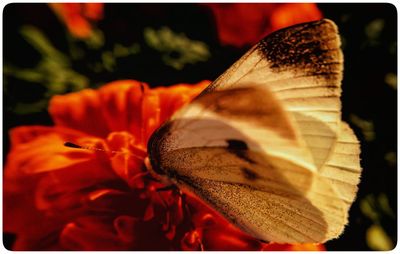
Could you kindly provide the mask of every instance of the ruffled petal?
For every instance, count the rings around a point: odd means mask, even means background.
[[[96,160],[92,160],[76,164],[67,168],[48,173],[42,176],[36,187],[35,196],[37,209],[45,211],[49,215],[65,216],[66,217],[74,215],[87,208],[87,204],[90,200],[89,195],[93,190],[99,188],[99,186],[105,186],[118,180],[120,181],[120,188],[124,188],[124,182],[118,178],[107,164],[103,164]],[[58,214],[62,211],[62,215]]]
[[[136,239],[135,224],[140,220],[129,216],[118,216],[114,221],[114,227],[117,232],[117,234],[122,241],[127,242],[132,242]]]
[[[203,230],[203,236],[202,241],[205,249],[210,250],[225,250],[229,251],[246,250],[260,250],[262,245],[261,242],[249,236],[244,235],[243,233],[238,230],[230,230],[229,226],[225,227],[210,228]]]
[[[99,206],[95,206],[94,203],[99,203],[99,198],[93,198],[93,190],[101,186],[105,186],[110,185],[122,189],[126,188],[123,181],[119,180],[118,184],[115,183],[118,179],[111,169],[95,161],[84,161],[59,170],[49,172],[30,175],[18,175],[17,179],[20,185],[11,186],[12,182],[5,176],[6,185],[4,187],[4,230],[7,232],[12,232],[17,234],[17,241],[14,247],[15,249],[36,250],[40,250],[44,248],[39,244],[53,240],[57,243],[58,239],[51,239],[59,234],[57,231],[61,229],[63,225],[69,221],[73,221],[76,216],[86,213],[91,210],[101,210]],[[108,210],[110,211],[112,206],[110,204]],[[98,209],[90,209],[94,206]]]
[[[40,211],[36,209],[35,200],[31,194],[35,191],[34,187],[30,188],[26,188],[26,192],[14,192],[10,193],[4,188],[3,203],[3,231],[6,233],[12,233],[16,234],[16,239],[13,245],[13,250],[60,250],[61,248],[58,242],[58,235],[63,223],[61,220],[55,217],[49,218]],[[34,186],[34,180],[28,184]]]
[[[82,204],[81,191],[87,187],[95,185],[99,181],[109,180],[116,177],[112,170],[104,163],[103,152],[98,152],[87,150],[66,148],[63,144],[66,140],[86,145],[99,142],[99,140],[84,136],[79,132],[70,129],[38,126],[27,126],[13,129],[10,133],[11,141],[11,150],[7,158],[4,175],[4,231],[18,233],[15,249],[29,249],[28,245],[34,244],[34,239],[39,242],[49,238],[49,232],[60,228],[70,211],[64,209],[71,208],[71,214],[76,210],[77,204]],[[46,225],[37,222],[41,221],[46,221]],[[64,216],[48,216],[52,214]]]
[[[73,149],[63,146],[64,142],[69,141],[85,144],[96,142],[99,140],[81,136],[81,133],[72,130],[61,128],[56,128],[40,126],[27,126],[13,129],[10,132],[11,146],[11,150],[7,158],[5,174],[6,183],[23,175],[36,174],[63,168],[88,160],[94,159],[94,151],[79,149]]]
[[[270,16],[271,24],[271,29],[272,31],[276,30],[296,24],[314,20],[322,19],[323,17],[322,13],[318,8],[316,4],[312,3],[293,3],[289,4],[284,4],[278,5],[276,9],[272,12]]]
[[[86,89],[79,92],[55,96],[49,101],[49,111],[56,126],[60,126],[81,131],[89,135],[101,137],[105,137],[109,132],[107,124],[101,110],[103,106],[100,97],[96,91],[91,89]]]
[[[124,215],[115,217],[105,216],[95,216],[81,217],[75,222],[67,224],[60,236],[61,243],[64,248],[72,250],[159,250],[169,250],[173,247],[172,243],[165,238],[161,233],[159,226],[156,221],[147,222]]]
[[[106,140],[109,148],[112,155],[110,158],[112,167],[114,171],[120,178],[124,180],[133,188],[143,188],[143,182],[139,181],[138,176],[140,176],[146,171],[143,163],[144,159],[147,155],[146,150],[139,146],[135,145],[135,138],[130,134],[126,132],[112,132]]]
[[[129,249],[129,242],[123,241],[114,229],[113,220],[115,219],[111,216],[86,216],[78,219],[74,222],[69,223],[65,226],[60,235],[60,240],[61,244],[65,249],[86,251],[91,250],[125,250]]]
[[[103,19],[104,5],[103,3],[94,3],[86,2],[88,3],[83,3],[83,15],[89,19],[96,21]]]
[[[83,39],[88,38],[91,34],[93,29],[90,21],[97,21],[103,18],[103,3],[49,3],[49,7],[55,12],[62,22],[64,22],[68,29],[71,34],[76,37]]]
[[[320,19],[322,18],[322,14],[318,9],[315,3],[263,3],[253,4],[241,3],[225,4],[205,3],[204,5],[210,8],[215,18],[219,39],[222,45],[231,45],[236,47],[240,47],[257,43],[261,39],[266,35],[278,29],[298,23]],[[237,35],[239,31],[240,36]]]
[[[104,86],[98,90],[87,90],[77,93],[55,97],[51,102],[50,111],[56,123],[56,127],[33,126],[16,128],[11,131],[11,151],[8,156],[4,178],[4,231],[17,233],[17,240],[13,248],[21,250],[132,250],[256,250],[272,248],[313,249],[315,245],[284,246],[263,244],[236,228],[198,199],[188,194],[183,195],[175,189],[170,189],[160,192],[159,188],[164,186],[148,177],[143,162],[147,155],[146,144],[151,134],[178,109],[187,103],[203,90],[211,82],[205,81],[193,86],[183,84],[168,88],[149,89],[147,85],[134,81],[119,81]],[[66,141],[74,143],[86,149],[79,149],[63,146]]]
[[[145,147],[148,139],[154,130],[158,127],[178,108],[189,101],[208,85],[208,81],[202,82],[195,86],[184,84],[178,85],[171,88],[161,88],[150,90],[147,85],[141,82],[129,80],[116,81],[102,87],[97,91],[88,89],[75,93],[64,95],[54,96],[50,102],[49,111],[57,126],[61,126],[81,131],[93,135],[105,138],[109,133],[125,131],[131,133],[135,144]]]

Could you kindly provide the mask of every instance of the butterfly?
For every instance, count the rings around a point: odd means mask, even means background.
[[[333,21],[323,20],[295,25],[270,34],[253,47],[190,103],[178,111],[153,134],[148,144],[150,171],[159,178],[197,196],[242,230],[263,241],[282,243],[320,243],[339,237],[348,221],[348,212],[357,192],[361,172],[359,142],[350,127],[341,120],[341,104],[340,100],[343,60],[338,30]]]

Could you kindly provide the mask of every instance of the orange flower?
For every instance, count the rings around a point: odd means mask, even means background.
[[[78,38],[85,38],[89,37],[92,31],[91,21],[97,21],[103,18],[103,3],[49,3],[50,7],[65,24],[72,35]]]
[[[276,3],[229,3],[222,4],[206,3],[205,6],[209,7],[214,15],[218,32],[220,42],[224,45],[230,45],[238,47],[255,44],[267,34],[279,29],[298,23],[321,19],[322,15],[315,3],[288,3],[284,4]]]
[[[157,191],[164,186],[150,178],[144,166],[144,159],[147,155],[146,144],[152,132],[174,112],[202,91],[210,82],[204,81],[196,85],[179,84],[169,88],[149,89],[147,85],[136,81],[117,81],[104,86],[97,90],[86,89],[80,92],[54,97],[50,102],[49,111],[55,126],[22,126],[11,130],[11,150],[7,158],[4,176],[4,232],[15,233],[17,237],[13,250],[218,250],[278,250],[323,250],[323,245],[288,245],[264,244],[238,230],[195,197],[180,194],[177,190]],[[63,146],[66,140],[92,149],[76,149]]]

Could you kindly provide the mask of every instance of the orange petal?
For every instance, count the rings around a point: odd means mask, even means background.
[[[92,31],[92,28],[89,22],[85,19],[80,16],[72,16],[65,20],[65,23],[68,29],[72,35],[78,38],[86,38],[90,36]]]
[[[119,179],[108,166],[96,160],[92,160],[77,164],[61,170],[51,172],[42,176],[36,187],[35,193],[36,205],[37,209],[44,210],[49,214],[53,215],[55,214],[59,217],[77,213],[79,210],[86,209],[87,203],[91,202],[90,197],[91,192],[96,186],[119,180]],[[124,188],[124,183],[120,179],[120,186]],[[60,212],[64,214],[56,214]]]
[[[18,233],[18,238],[15,249],[26,249],[29,245],[34,249],[39,247],[38,243],[46,241],[40,237],[48,237],[49,231],[57,230],[65,217],[62,216],[51,218],[45,213],[38,211],[42,209],[54,212],[54,208],[61,210],[66,207],[72,207],[77,203],[81,202],[79,194],[81,189],[100,181],[112,179],[116,177],[112,170],[92,151],[68,148],[63,146],[64,141],[69,141],[87,143],[87,138],[81,136],[82,133],[67,129],[38,126],[17,127],[11,130],[11,151],[8,155],[5,167],[3,188],[4,194],[4,223],[6,231]],[[46,226],[37,223],[46,221]],[[54,193],[62,193],[59,197]],[[36,239],[36,245],[32,239]],[[67,213],[64,211],[59,215]]]
[[[133,143],[146,147],[147,140],[152,133],[157,128],[179,108],[200,93],[209,83],[209,81],[203,81],[196,85],[191,85],[183,84],[167,88],[148,89],[147,85],[140,82],[130,80],[111,82],[102,87],[97,91],[88,89],[75,93],[64,95],[54,96],[50,102],[49,111],[57,126],[62,126],[77,130],[93,135],[106,138],[107,134],[116,131],[127,131],[132,134],[135,139]]]
[[[135,185],[140,184],[137,180],[137,175],[141,174],[145,171],[144,166],[144,159],[147,155],[145,148],[134,145],[134,137],[126,132],[114,132],[109,135],[106,141],[112,154],[111,159],[111,165],[115,173],[127,182],[132,188],[141,187]]]
[[[99,250],[127,250],[129,246],[126,241],[122,241],[115,231],[113,223],[115,217],[109,216],[88,216],[79,218],[76,222],[72,222],[66,225],[60,235],[60,241],[63,247],[69,250],[78,250],[82,251]]]
[[[261,250],[268,251],[324,251],[326,250],[323,244],[315,244],[311,243],[305,244],[285,244],[271,243],[269,244],[264,244],[263,249]]]
[[[181,247],[183,251],[196,251],[200,250],[200,234],[197,230],[194,230],[187,232],[184,236],[181,241]]]
[[[122,241],[131,242],[135,239],[138,232],[135,232],[135,224],[138,220],[132,217],[128,216],[118,216],[114,221],[114,226],[116,230],[118,235]]]
[[[104,4],[102,3],[96,3],[86,2],[88,3],[83,3],[83,9],[84,13],[83,13],[87,18],[95,21],[100,20],[103,18],[103,14]]]
[[[56,131],[54,127],[44,126],[22,126],[11,129],[9,133],[10,137],[11,147],[12,148],[20,144],[28,143],[29,142],[43,135],[48,135],[46,134],[52,133]],[[76,132],[77,136],[80,134]]]
[[[126,81],[115,81],[103,86],[98,90],[86,89],[79,92],[64,95],[54,96],[50,102],[49,111],[56,125],[78,130],[88,134],[105,138],[110,133],[116,131],[128,131],[132,133],[134,137],[140,138],[142,117],[141,112],[144,89],[147,89],[147,85],[136,81],[124,80]]]
[[[65,24],[72,35],[78,38],[86,38],[91,35],[92,28],[89,22],[84,18],[82,14],[83,10],[83,5],[79,3],[49,3],[50,7]]]
[[[26,192],[17,192],[9,193],[4,188],[3,199],[3,232],[13,233],[17,235],[16,240],[13,245],[13,250],[45,250],[60,249],[57,238],[51,236],[58,236],[58,231],[62,226],[63,222],[58,218],[48,218],[41,212],[36,209],[34,199],[31,194],[35,191],[35,187],[30,188],[26,187]],[[34,186],[34,181],[29,181],[30,185]]]
[[[168,250],[172,248],[172,242],[168,241],[163,235],[157,222],[147,223],[125,215],[115,217],[107,216],[88,216],[80,218],[76,221],[67,225],[62,232],[60,237],[62,245],[67,249],[74,250],[124,250]]]
[[[218,31],[218,36],[222,45],[232,45],[236,47],[242,47],[249,44],[254,44],[264,36],[268,32],[270,32],[269,17],[271,13],[276,7],[277,4],[273,3],[266,3],[268,4],[260,3],[252,4],[244,3],[222,4],[216,4],[212,3],[210,4],[206,4],[212,11],[216,20],[216,24]]]
[[[63,145],[65,141],[80,142],[84,139],[79,132],[62,128],[56,128],[36,126],[29,127],[27,126],[15,128],[10,131],[11,141],[11,150],[7,157],[5,173],[6,184],[21,175],[35,174],[67,167],[88,160],[93,159],[93,151],[78,149],[74,149],[68,148]]]
[[[292,25],[299,23],[321,19],[323,16],[321,12],[318,8],[316,4],[312,3],[292,3],[290,4],[285,4],[279,5],[271,15],[271,24],[272,30],[276,30]]]
[[[277,29],[302,22],[310,21],[323,18],[315,3],[305,4],[257,3],[239,3],[221,4],[209,3],[204,5],[210,8],[214,15],[218,32],[218,36],[222,45],[231,45],[237,47],[242,47],[246,45],[251,45],[256,43],[266,35]]]
[[[246,235],[240,231],[235,229],[233,230],[229,227],[215,227],[211,228],[203,229],[203,236],[202,241],[206,250],[225,250],[229,251],[238,250],[261,250],[261,242],[251,237]]]
[[[109,132],[109,130],[101,109],[103,107],[102,102],[96,91],[91,89],[87,89],[76,93],[70,93],[70,94],[54,96],[50,101],[49,107],[49,111],[57,127],[60,126],[81,131],[93,136],[105,137]]]
[[[101,99],[102,109],[104,120],[107,124],[109,130],[114,132],[123,131],[129,131],[135,139],[135,144],[142,144],[141,135],[142,137],[142,124],[143,118],[141,109],[145,93],[148,89],[148,87],[145,83],[134,81],[124,80],[126,81],[116,81],[102,87],[98,91]]]

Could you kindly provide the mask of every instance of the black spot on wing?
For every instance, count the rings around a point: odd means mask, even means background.
[[[233,149],[248,150],[248,146],[247,145],[244,141],[235,139],[229,139],[225,141],[228,143],[228,149]]]
[[[333,75],[340,74],[342,70],[342,56],[339,48],[340,41],[336,26],[332,21],[325,20],[300,24],[276,31],[259,42],[258,48],[272,64],[271,69],[278,71],[284,69],[292,69],[301,70],[310,75],[315,75],[319,74],[326,75]]]
[[[228,148],[227,146],[228,152],[229,152],[236,155],[237,157],[250,163],[253,164],[256,162],[250,158],[247,151],[248,151],[248,148],[247,143],[241,140],[233,139],[229,139],[225,141],[228,143]]]
[[[247,168],[241,168],[241,170],[244,176],[247,180],[253,181],[259,179],[259,175],[253,171]]]

